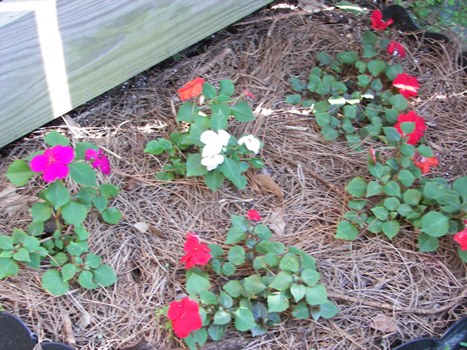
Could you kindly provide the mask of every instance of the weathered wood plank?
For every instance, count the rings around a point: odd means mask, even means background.
[[[102,0],[82,0],[78,1],[56,0],[14,1],[7,0],[0,3],[0,147],[10,142],[93,98],[176,53],[267,4],[272,0]]]

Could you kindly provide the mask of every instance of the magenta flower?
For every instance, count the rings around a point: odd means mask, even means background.
[[[43,154],[38,155],[32,158],[29,165],[32,171],[37,172],[41,172],[43,180],[48,183],[53,182],[58,179],[62,179],[66,178],[69,172],[68,164],[73,160],[75,155],[72,147],[57,145],[45,150]]]
[[[109,175],[110,173],[110,162],[101,149],[97,150],[92,149],[88,149],[85,153],[85,160],[91,160],[93,168],[100,169],[103,174]]]

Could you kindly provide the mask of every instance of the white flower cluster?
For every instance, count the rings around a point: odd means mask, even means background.
[[[256,136],[251,135],[248,135],[241,137],[238,141],[239,146],[244,144],[246,148],[250,151],[255,152],[253,153],[258,154],[261,144],[260,140],[255,137]]]
[[[224,162],[224,157],[221,153],[227,145],[231,135],[224,130],[219,130],[217,134],[216,132],[211,130],[207,130],[202,133],[200,137],[200,141],[205,144],[205,145],[202,151],[202,157],[201,164],[205,166],[209,172],[210,171],[215,169]]]

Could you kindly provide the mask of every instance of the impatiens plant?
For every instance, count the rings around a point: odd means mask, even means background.
[[[273,234],[267,225],[261,223],[261,218],[257,210],[250,210],[246,217],[233,215],[231,219],[232,226],[229,230],[223,245],[201,243],[199,237],[192,233],[188,233],[184,249],[186,254],[182,257],[181,262],[186,264],[186,292],[189,296],[169,304],[167,315],[170,321],[169,325],[177,336],[183,339],[190,349],[197,349],[197,345],[203,345],[209,338],[214,341],[222,340],[230,323],[239,331],[249,331],[254,336],[265,334],[268,328],[281,323],[281,315],[289,311],[296,319],[305,319],[312,317],[317,321],[320,317],[331,318],[339,311],[336,305],[328,300],[325,286],[320,281],[320,273],[316,271],[315,259],[303,251],[295,247],[286,248],[282,243],[271,240]]]
[[[231,80],[221,80],[219,90],[201,78],[196,78],[177,91],[181,100],[185,102],[180,106],[176,119],[179,124],[178,130],[170,134],[168,138],[159,138],[150,142],[146,145],[145,152],[154,155],[168,154],[168,159],[162,170],[156,173],[156,179],[169,181],[174,180],[176,176],[203,177],[206,184],[211,190],[215,191],[220,188],[226,178],[238,188],[242,189],[246,186],[247,180],[243,173],[251,167],[261,169],[264,165],[262,161],[258,156],[261,146],[261,141],[253,135],[243,135],[238,139],[231,133],[227,131],[230,121],[245,122],[253,121],[255,117],[248,103],[239,97],[234,97],[234,86]],[[199,104],[187,101],[199,97]]]
[[[64,295],[75,281],[84,288],[90,289],[108,286],[116,282],[116,275],[111,266],[103,263],[100,256],[90,253],[88,241],[89,233],[85,227],[86,217],[93,208],[99,213],[103,221],[110,224],[118,223],[122,215],[116,207],[109,207],[109,201],[120,193],[118,187],[106,183],[98,184],[96,170],[106,174],[110,174],[110,163],[103,151],[91,143],[81,142],[72,147],[69,140],[55,131],[46,135],[45,142],[48,147],[45,151],[21,160],[15,160],[9,167],[5,176],[16,186],[24,186],[33,178],[40,174],[41,181],[35,181],[41,188],[38,202],[33,204],[30,210],[32,221],[29,225],[27,231],[15,228],[11,235],[0,235],[0,279],[18,274],[20,264],[35,268],[47,267],[49,269],[42,275],[42,287],[54,295]]]

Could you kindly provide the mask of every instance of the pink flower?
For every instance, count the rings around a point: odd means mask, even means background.
[[[400,58],[404,58],[406,55],[405,50],[403,46],[397,42],[393,41],[391,41],[388,46],[387,48],[387,52],[391,55],[396,55],[402,57]]]
[[[202,326],[202,322],[201,317],[199,311],[199,307],[197,302],[185,296],[180,302],[174,301],[169,304],[168,314],[168,318],[172,321],[172,326],[176,335],[181,338],[187,338],[191,332],[200,329]]]
[[[370,18],[371,19],[372,27],[375,30],[384,30],[390,25],[394,22],[393,19],[389,19],[386,21],[383,20],[383,16],[382,12],[378,10],[374,10]]]
[[[413,111],[406,114],[400,114],[398,117],[397,122],[394,126],[402,137],[408,137],[407,143],[413,145],[417,143],[421,139],[424,134],[426,127],[425,121],[423,117],[419,116]],[[401,128],[401,124],[406,122],[411,122],[415,124],[415,127],[411,134],[405,135]]]
[[[418,81],[416,77],[413,77],[405,73],[401,73],[403,74],[398,74],[395,78],[392,85],[399,89],[400,94],[406,98],[409,98],[413,96],[417,96],[419,87],[419,85]]]
[[[253,209],[254,210],[250,210],[247,212],[247,216],[248,220],[253,221],[259,221],[261,220],[261,216],[260,215],[257,211]]]
[[[245,97],[253,99],[256,99],[256,96],[251,92],[247,89],[244,89],[243,93]]]
[[[68,164],[73,160],[75,155],[72,147],[57,145],[56,146],[46,149],[43,154],[33,157],[29,164],[32,171],[37,172],[42,172],[42,177],[44,181],[50,183],[58,179],[62,179],[66,178],[69,172]]]
[[[210,248],[205,244],[200,243],[199,237],[195,234],[189,232],[187,234],[187,238],[186,242],[184,246],[184,251],[187,253],[181,258],[181,262],[186,264],[186,269],[189,269],[196,265],[204,266],[208,263],[211,258],[210,252]]]
[[[465,228],[461,231],[455,234],[453,238],[460,246],[460,249],[464,251],[467,251],[467,220],[464,220]]]
[[[102,150],[101,149],[97,150],[92,149],[88,149],[85,153],[85,160],[91,160],[92,164],[92,166],[96,169],[100,169],[103,174],[108,175],[110,174],[110,162],[108,158],[104,155]]]

